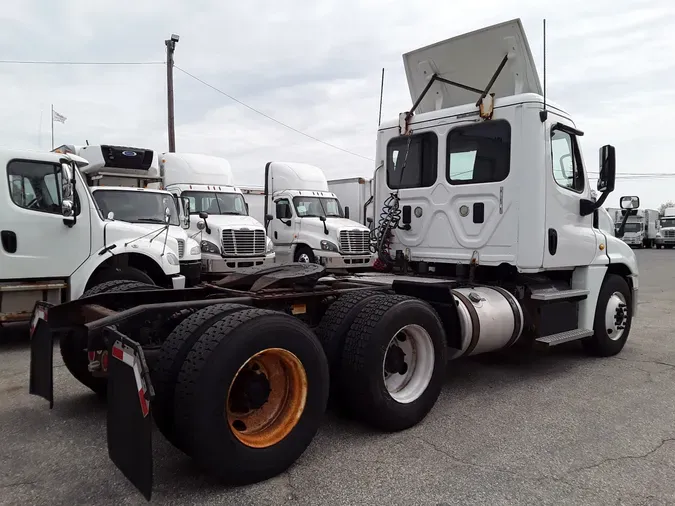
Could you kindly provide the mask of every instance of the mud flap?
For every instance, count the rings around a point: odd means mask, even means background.
[[[39,302],[35,305],[31,318],[30,331],[30,361],[29,392],[30,394],[39,396],[49,401],[50,409],[53,409],[53,333],[47,321],[47,313],[51,304]]]
[[[152,436],[152,420],[150,414],[150,402],[154,394],[149,377],[149,371],[139,344],[112,329],[105,329],[108,341],[112,345],[109,351],[108,388],[107,439],[109,457],[125,476],[144,496],[149,502],[151,498],[153,483]]]

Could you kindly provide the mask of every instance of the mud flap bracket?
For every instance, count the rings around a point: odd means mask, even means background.
[[[41,302],[37,302],[33,310],[30,327],[30,359],[29,392],[30,394],[39,396],[49,401],[50,409],[53,409],[53,334],[47,319],[48,310],[52,304]]]

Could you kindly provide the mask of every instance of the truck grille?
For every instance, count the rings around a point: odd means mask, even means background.
[[[184,254],[185,246],[185,241],[181,239],[179,239],[177,240],[178,244],[178,254],[179,258],[183,258]]]
[[[347,253],[360,254],[369,252],[370,236],[370,231],[352,230],[344,230],[340,232],[340,248],[343,253]]]
[[[663,234],[664,237],[673,238],[675,237],[675,230],[665,230],[664,229]]]
[[[264,230],[244,230],[224,229],[222,235],[222,247],[224,256],[247,256],[264,255],[266,247],[266,238]]]

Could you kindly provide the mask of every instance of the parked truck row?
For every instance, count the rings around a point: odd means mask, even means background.
[[[632,212],[640,207],[637,196],[621,196],[620,207],[626,210],[618,229],[607,232],[607,214],[601,209],[615,186],[615,149],[610,145],[601,147],[597,197],[591,190],[581,147],[582,132],[562,106],[545,99],[522,24],[516,19],[421,48],[402,56],[413,107],[378,127],[372,189],[372,227],[345,225],[345,210],[329,187],[308,173],[302,186],[279,185],[302,171],[292,164],[268,164],[264,189],[235,189],[233,182],[172,181],[180,186],[179,203],[192,213],[199,208],[196,229],[222,253],[224,225],[216,225],[211,205],[223,210],[217,194],[241,192],[251,211],[280,252],[296,262],[235,268],[220,279],[189,288],[152,285],[133,280],[89,281],[84,297],[36,303],[32,318],[30,392],[54,403],[53,342],[60,340],[64,362],[74,377],[108,401],[107,439],[110,459],[149,500],[153,485],[152,422],[171,443],[224,483],[246,484],[281,474],[304,452],[317,431],[330,393],[348,414],[382,431],[401,431],[424,420],[442,391],[447,360],[516,347],[549,347],[577,340],[589,354],[606,357],[620,353],[629,337],[638,305],[639,277],[635,252],[620,238]],[[17,172],[16,159],[54,175],[54,194],[45,215],[64,250],[80,231],[100,230],[88,255],[97,259],[110,241],[102,231],[120,224],[103,219],[71,156],[1,152],[2,164]],[[350,251],[343,259],[359,259],[367,233],[377,259],[377,272],[328,272],[335,248]],[[75,196],[89,205],[89,223],[75,222]],[[6,205],[27,223],[33,209],[7,201]],[[360,196],[349,205],[352,216],[367,205]],[[205,200],[190,199],[189,191],[206,191]],[[253,234],[253,244],[262,251],[262,240]],[[169,272],[179,276],[177,257]],[[100,227],[88,227],[95,214]],[[326,262],[304,262],[311,255]]]

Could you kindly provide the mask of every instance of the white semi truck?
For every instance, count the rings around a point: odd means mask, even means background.
[[[615,186],[615,150],[609,145],[601,147],[597,201],[593,197],[579,143],[582,133],[562,107],[545,99],[520,20],[514,20],[425,47],[403,55],[413,106],[396,121],[383,122],[377,135],[374,203],[378,217],[374,228],[380,272],[327,276],[324,265],[296,263],[237,271],[217,283],[190,290],[152,290],[126,293],[123,301],[103,294],[56,306],[37,304],[31,346],[31,392],[52,401],[52,340],[78,329],[87,336],[89,352],[110,348],[113,356],[106,372],[91,368],[108,381],[108,446],[111,459],[148,499],[152,490],[152,419],[166,438],[224,483],[252,483],[282,473],[304,452],[318,429],[331,390],[349,414],[388,433],[412,427],[429,414],[444,386],[447,360],[515,347],[552,346],[577,340],[589,354],[606,357],[620,353],[628,340],[638,305],[639,276],[635,253],[621,239],[600,229],[599,210]],[[162,321],[165,335],[146,339],[144,329],[156,327]],[[638,209],[639,197],[621,197],[621,208]],[[92,315],[84,329],[75,315],[85,312]],[[287,221],[286,209],[278,207],[278,217]]]
[[[189,219],[182,215],[179,200],[168,191],[146,188],[161,180],[156,154],[153,150],[142,148],[105,145],[88,145],[84,146],[64,145],[53,150],[57,152],[75,154],[87,160],[88,164],[80,168],[103,215],[110,219],[132,223],[147,229],[149,237],[161,225],[168,223],[168,228],[162,227],[162,231],[175,238],[179,248],[172,252],[179,257],[181,275],[185,276],[187,286],[194,286],[200,282],[201,265],[201,255],[200,244],[186,233],[185,228],[189,228]],[[160,232],[153,240],[161,240],[163,236]]]
[[[657,248],[673,248],[675,245],[675,207],[670,207],[665,209],[663,215],[660,219],[660,224],[659,222],[660,229],[656,241]]]
[[[173,237],[163,240],[151,240],[144,226],[109,220],[100,211],[77,167],[88,162],[78,156],[53,153],[2,149],[0,153],[0,165],[6,173],[0,179],[0,225],[2,244],[0,251],[0,322],[28,321],[36,301],[47,301],[54,304],[77,299],[88,289],[103,283],[124,280],[134,281],[166,287],[183,287],[186,279],[180,273],[179,259],[173,252],[179,248]],[[157,229],[166,229],[166,224],[158,224]]]
[[[651,209],[637,209],[630,213],[627,220],[623,237],[623,241],[632,247],[645,248],[651,248],[655,246],[659,237],[659,211]],[[625,211],[621,209],[611,208],[614,216],[615,223],[617,227],[622,222]]]
[[[183,208],[182,212],[191,217],[189,224],[190,235],[200,233],[200,244],[202,256],[202,276],[211,279],[220,277],[239,268],[269,265],[275,263],[275,253],[272,241],[267,237],[263,225],[249,214],[242,192],[234,183],[234,178],[230,164],[223,158],[201,154],[181,153],[163,153],[159,157],[161,184],[154,183],[148,186],[163,188],[175,195]]]
[[[349,218],[370,228],[374,220],[374,212],[372,186],[372,179],[360,177],[354,177],[352,178],[334,179],[327,182],[329,191],[335,194],[342,206],[344,211],[345,217]]]
[[[320,168],[308,164],[274,161],[265,165],[265,187],[241,187],[253,216],[265,223],[266,231],[273,241],[278,263],[293,262],[320,263],[330,269],[354,270],[372,267],[374,256],[370,249],[370,229],[348,218],[338,198],[329,189],[325,175]]]

